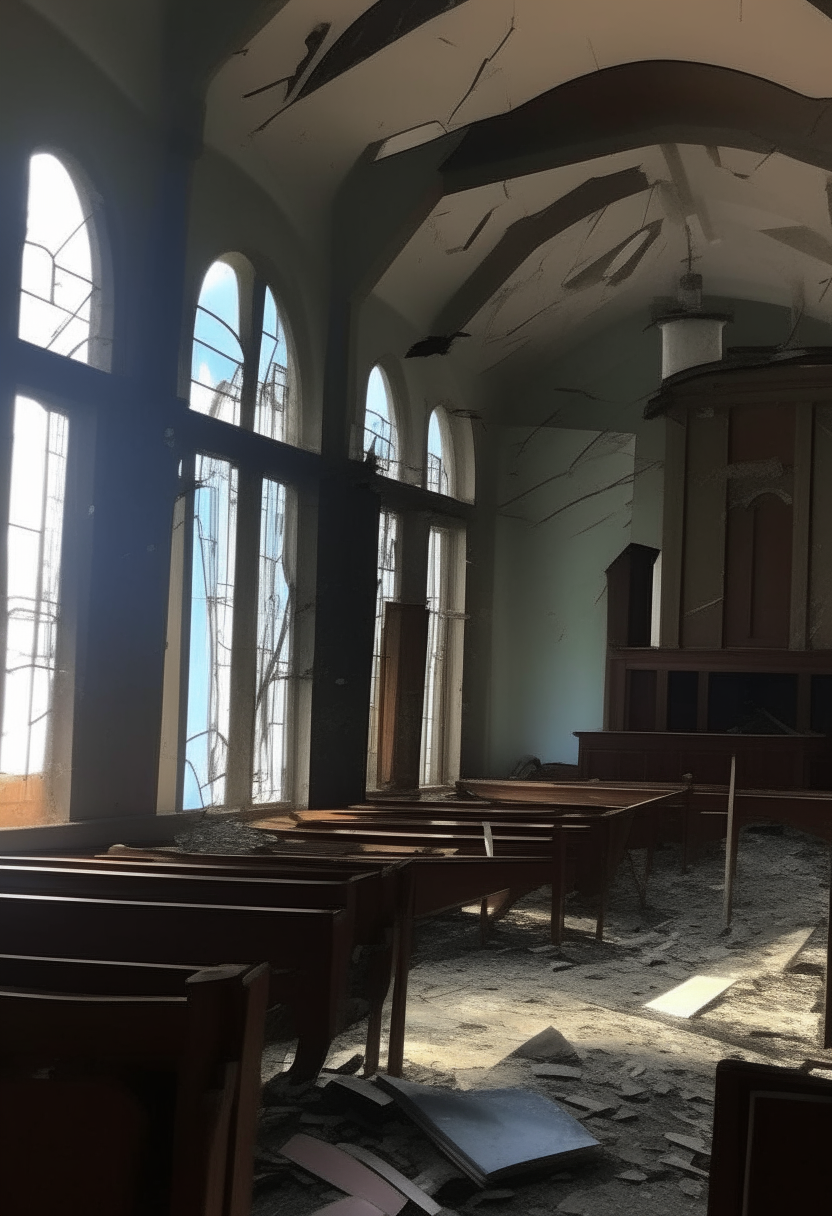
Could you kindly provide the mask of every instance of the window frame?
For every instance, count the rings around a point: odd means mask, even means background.
[[[277,291],[243,254],[225,253],[215,257],[200,278],[196,303],[190,315],[194,324],[206,276],[216,261],[228,264],[237,276],[240,323],[239,340],[243,358],[239,424],[230,423],[191,408],[188,395],[188,422],[194,421],[180,468],[180,483],[173,516],[160,760],[157,797],[157,814],[182,813],[185,780],[189,683],[191,592],[197,459],[208,455],[229,464],[237,476],[230,708],[224,800],[212,810],[290,805],[295,801],[298,784],[298,718],[297,557],[303,495],[303,460],[293,472],[287,449],[297,450],[287,434],[280,440],[254,430],[266,290],[271,291],[286,341],[290,407],[287,422],[294,439],[300,431],[300,398],[291,332]],[[289,669],[286,679],[285,769],[283,798],[274,801],[254,803],[255,716],[257,697],[257,640],[263,488],[267,480],[285,487],[283,554],[290,573],[287,610],[290,616]],[[191,327],[186,348],[192,365],[195,327]]]
[[[393,453],[391,457],[380,458],[376,455],[375,460],[377,474],[390,480],[400,482],[404,480],[402,474],[404,470],[402,447],[404,439],[401,422],[401,413],[389,374],[382,362],[378,361],[373,364],[364,381],[363,406],[361,417],[361,452],[360,459],[367,461],[371,444],[367,444],[367,435],[375,435],[367,426],[368,401],[371,378],[377,372],[380,377],[384,391],[391,432],[390,445]],[[386,463],[386,467],[382,468],[382,460]]]

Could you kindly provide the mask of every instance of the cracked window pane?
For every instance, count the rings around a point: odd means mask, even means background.
[[[372,369],[368,379],[365,408],[363,450],[365,457],[374,456],[379,472],[394,479],[399,477],[398,439],[389,387],[381,368],[377,366]]]
[[[285,485],[265,479],[262,486],[258,598],[257,650],[257,689],[255,703],[254,767],[251,799],[256,803],[284,801],[287,797],[288,731],[293,594],[286,563],[286,525],[287,491]]]
[[[420,784],[425,785],[441,784],[443,777],[443,740],[446,660],[448,632],[447,628],[448,588],[447,570],[449,537],[443,529],[431,528],[429,542],[427,588],[427,604],[429,611],[427,655],[422,734]]]
[[[378,574],[372,667],[369,725],[368,765],[368,786],[374,788],[377,783],[377,771],[378,719],[382,632],[385,601],[397,599],[399,578],[398,553],[399,518],[396,513],[381,509],[379,521]]]
[[[288,437],[288,411],[290,407],[289,362],[286,334],[272,291],[267,288],[265,293],[264,314],[258,369],[257,395],[254,430],[258,433],[286,443]]]
[[[97,288],[93,280],[89,216],[85,211],[69,173],[60,161],[51,154],[39,153],[30,158],[26,237],[22,259],[19,327],[19,338],[86,364],[89,360],[89,345],[93,296]]]
[[[426,478],[427,490],[446,495],[450,495],[451,491],[449,471],[450,462],[437,412],[435,409],[431,415],[429,424]]]
[[[18,397],[15,402],[7,558],[8,602],[3,725],[0,764],[3,774],[24,777],[43,773],[47,763],[51,725],[59,609],[60,566],[65,487],[68,422],[64,415],[48,410],[28,398]]]
[[[240,318],[238,277],[232,267],[223,261],[216,261],[209,269],[202,284],[195,319],[191,377],[190,408],[234,425],[240,425],[240,399],[242,383],[243,356],[239,338]]]
[[[237,470],[227,462],[207,455],[197,455],[194,499],[187,728],[183,805],[184,810],[224,804],[230,713],[230,688],[236,542]]]

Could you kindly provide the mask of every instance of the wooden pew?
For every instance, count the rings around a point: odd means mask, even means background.
[[[503,854],[519,851],[531,853],[541,850],[553,855],[553,833],[557,827],[567,828],[567,859],[577,876],[576,886],[598,899],[599,909],[595,935],[602,940],[607,896],[618,866],[627,849],[634,808],[598,809],[583,813],[546,807],[527,808],[484,806],[446,809],[442,806],[415,803],[393,809],[384,807],[372,810],[298,811],[285,818],[261,821],[260,826],[291,834],[290,820],[296,821],[299,834],[352,839],[368,844],[375,840],[406,840],[412,844],[418,839],[452,842],[459,852],[484,852],[484,822],[489,824],[496,852]],[[644,889],[639,889],[640,902],[645,900]]]
[[[147,1216],[163,1212],[179,1216],[244,1216],[250,1212],[254,1141],[259,1094],[259,1074],[268,983],[267,967],[227,966],[180,977],[180,994],[115,995],[61,990],[69,977],[64,964],[44,958],[21,960],[15,977],[29,973],[39,987],[0,989],[0,1135],[3,1144],[2,1209],[10,1213],[60,1212],[63,1216]],[[106,964],[96,976],[99,986],[106,986]],[[145,969],[141,982],[152,987],[151,969]],[[91,975],[95,967],[80,962],[76,965]]]
[[[829,1147],[832,1136],[832,1082],[788,1069],[733,1060],[721,1060],[716,1069],[713,1139],[709,1181],[708,1216],[779,1216],[786,1213],[819,1216],[829,1211],[832,1180]]]
[[[558,850],[554,862],[549,856],[475,857],[435,857],[419,855],[395,871],[400,884],[400,915],[396,943],[395,978],[388,1055],[388,1073],[401,1076],[404,1047],[407,993],[414,919],[438,914],[446,910],[481,900],[494,892],[506,889],[530,891],[551,882],[553,893],[553,932],[559,942],[563,916],[562,854]],[[177,854],[162,850],[130,850],[119,846],[113,858],[120,865],[125,864],[125,854],[134,859],[132,863],[164,868],[185,865],[197,868],[222,868],[224,863],[241,864],[250,871],[268,869],[271,859],[261,854],[227,857],[221,855]],[[100,865],[109,862],[108,857],[92,863]],[[361,854],[361,865],[367,864],[367,855]]]
[[[358,872],[342,865],[330,870],[283,869],[275,866],[260,866],[256,874],[244,866],[204,867],[115,861],[100,862],[89,859],[14,859],[0,856],[0,890],[10,893],[47,894],[151,902],[202,903],[247,906],[345,909],[353,932],[351,946],[368,945],[376,951],[370,973],[370,1008],[366,1062],[373,1072],[377,1068],[383,1004],[390,984],[397,891],[389,865]],[[303,1009],[295,1009],[298,1027],[304,1027]]]
[[[225,905],[135,902],[48,895],[0,893],[0,947],[3,953],[62,957],[211,966],[221,960],[266,961],[272,967],[271,1000],[291,1005],[297,1012],[302,1031],[291,1073],[295,1079],[304,1080],[316,1075],[325,1059],[330,1042],[340,1028],[341,1004],[346,988],[352,941],[350,917],[344,909],[288,909]]]
[[[556,781],[469,779],[456,782],[460,793],[494,804],[548,805],[587,811],[593,808],[631,807],[635,811],[629,845],[631,849],[647,848],[648,852],[647,872],[650,867],[656,845],[666,840],[680,840],[683,848],[682,868],[685,873],[688,862],[688,846],[687,842],[689,783],[674,784],[654,782]]]

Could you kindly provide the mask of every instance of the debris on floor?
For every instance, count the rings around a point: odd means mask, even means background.
[[[592,1161],[576,1161],[543,1177],[502,1181],[481,1189],[391,1102],[380,1109],[364,1090],[382,1091],[369,1080],[326,1070],[316,1084],[294,1088],[281,1077],[291,1058],[292,1043],[270,1043],[263,1060],[264,1104],[260,1117],[253,1216],[309,1216],[345,1198],[343,1193],[280,1155],[280,1147],[300,1131],[331,1145],[369,1152],[428,1196],[443,1216],[478,1211],[498,1216],[705,1216],[716,1061],[726,1057],[784,1065],[817,1075],[832,1071],[832,1053],[821,1050],[818,1037],[825,956],[829,853],[827,846],[788,828],[780,835],[745,832],[741,839],[732,931],[723,934],[720,890],[725,848],[712,844],[684,875],[677,846],[657,850],[650,880],[650,907],[640,910],[624,866],[613,890],[606,918],[606,941],[595,942],[593,905],[569,898],[562,955],[571,966],[553,973],[547,888],[523,898],[496,926],[487,949],[481,945],[478,913],[454,912],[418,924],[409,991],[403,1079],[458,1093],[515,1087],[544,1096],[574,1115],[600,1144]],[[720,995],[687,1018],[651,1009],[649,1003],[697,976],[737,977]],[[361,1052],[366,1026],[358,1024],[335,1040],[326,1066],[337,1070]],[[566,1095],[598,1104],[596,1114],[566,1100]],[[424,1211],[410,1201],[400,1216]]]
[[[458,1091],[414,1083],[381,1075],[378,1079],[379,1086],[391,1095],[405,1114],[411,1119],[467,1174],[481,1186],[557,1168],[587,1156],[600,1144],[580,1123],[555,1103],[540,1094],[517,1088]]]

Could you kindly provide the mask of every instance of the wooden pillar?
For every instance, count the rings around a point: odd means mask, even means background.
[[[429,615],[426,605],[388,602],[385,607],[382,641],[379,702],[378,783],[380,788],[415,790],[419,785],[419,774]]]

